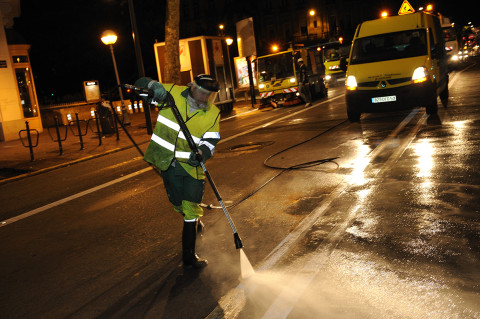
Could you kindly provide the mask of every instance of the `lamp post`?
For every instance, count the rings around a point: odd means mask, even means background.
[[[231,97],[233,102],[235,102],[234,86],[233,75],[233,70],[231,66],[230,55],[229,50],[230,52],[230,46],[233,42],[233,40],[232,38],[228,38],[226,39],[227,49],[227,54],[229,66],[230,71],[231,83],[232,88],[231,89]]]
[[[121,101],[121,106],[123,118],[123,124],[125,125],[129,125],[130,123],[128,115],[128,112],[126,111],[123,99],[123,95],[122,90],[120,86],[120,81],[117,66],[113,48],[113,44],[115,44],[117,39],[117,35],[113,31],[109,30],[107,30],[102,33],[101,39],[104,44],[109,46],[112,58],[115,73],[117,85],[118,85],[119,94]]]

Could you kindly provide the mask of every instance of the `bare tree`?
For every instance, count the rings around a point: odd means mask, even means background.
[[[180,4],[180,0],[168,0],[167,4],[165,30],[165,78],[162,80],[167,83],[173,83],[180,84],[180,71],[179,48],[179,26]]]

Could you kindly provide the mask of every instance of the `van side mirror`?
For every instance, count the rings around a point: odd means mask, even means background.
[[[433,50],[432,51],[432,58],[436,59],[440,59],[444,57],[445,53],[445,49],[440,44],[436,44]]]
[[[345,72],[347,71],[347,69],[348,65],[345,57],[341,57],[343,58],[340,58],[340,69]]]

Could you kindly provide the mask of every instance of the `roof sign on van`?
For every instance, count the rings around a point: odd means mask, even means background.
[[[410,14],[415,12],[415,11],[411,5],[407,0],[404,0],[401,6],[399,11],[398,12],[399,15]]]

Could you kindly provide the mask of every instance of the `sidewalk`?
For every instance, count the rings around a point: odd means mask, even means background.
[[[59,143],[54,141],[56,134],[55,128],[44,128],[43,132],[38,135],[38,145],[33,148],[33,161],[28,147],[23,146],[21,139],[17,140],[4,142],[0,142],[0,185],[12,181],[34,174],[38,174],[46,171],[65,166],[129,148],[134,147],[132,143],[119,125],[119,137],[118,141],[115,133],[103,136],[101,146],[99,141],[98,134],[93,132],[89,127],[86,135],[82,137],[83,143],[83,149],[81,149],[80,137],[74,135],[71,129],[67,128],[68,131],[66,140],[62,142],[62,154],[60,155]],[[147,132],[145,114],[143,113],[128,114],[131,124],[126,127],[128,131],[137,144],[141,145],[146,143],[150,140],[150,136]],[[246,102],[242,100],[234,103],[233,110],[227,114],[222,114],[224,117],[252,110],[251,101]],[[152,111],[152,122],[156,121],[156,113]],[[32,136],[32,144],[36,143],[36,136]],[[62,128],[61,135],[65,137],[65,128]],[[23,142],[28,145],[26,137]],[[92,129],[96,130],[95,124]],[[71,128],[76,130],[76,126]]]

